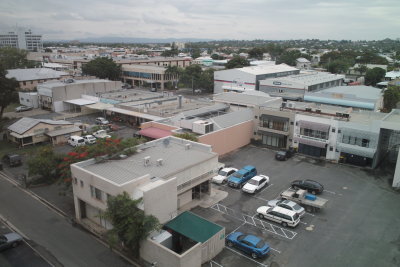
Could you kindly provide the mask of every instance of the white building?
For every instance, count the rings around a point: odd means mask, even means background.
[[[303,99],[305,91],[306,92],[316,91],[332,87],[341,85],[344,79],[344,75],[333,74],[324,72],[310,71],[305,71],[297,75],[292,75],[284,77],[280,77],[265,79],[259,81],[259,90],[269,94],[269,95],[281,97],[285,99],[292,100],[298,100]]]
[[[296,59],[296,67],[299,69],[303,70],[307,70],[311,69],[311,63],[308,59],[304,58],[300,58]]]
[[[211,146],[198,143],[170,136],[145,143],[137,147],[137,152],[130,157],[97,161],[92,159],[70,165],[73,178],[73,189],[76,217],[78,221],[87,219],[106,228],[110,227],[109,223],[100,216],[107,207],[107,198],[126,192],[134,199],[143,198],[143,204],[140,208],[147,214],[151,214],[158,218],[162,224],[177,216],[177,210],[196,199],[200,199],[204,196],[210,194],[210,180],[218,166],[218,155],[211,151]]]
[[[13,31],[0,33],[0,47],[12,47],[20,49],[24,49],[30,51],[38,51],[42,49],[43,49],[42,36],[43,35],[32,34],[31,30],[27,30],[19,28]]]
[[[221,93],[225,91],[232,91],[241,92],[251,90],[259,90],[259,81],[269,78],[281,77],[300,73],[298,69],[284,64],[279,65],[264,65],[254,66],[239,68],[217,71],[214,72],[214,93]]]

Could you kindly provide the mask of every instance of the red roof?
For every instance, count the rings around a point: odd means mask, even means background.
[[[153,127],[148,127],[150,128],[146,128],[139,131],[139,134],[143,136],[149,137],[155,139],[157,139],[168,136],[171,136],[171,132],[169,130],[165,130]]]

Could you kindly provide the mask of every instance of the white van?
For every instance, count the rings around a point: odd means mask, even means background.
[[[85,145],[85,139],[80,136],[70,136],[68,140],[68,144],[69,144],[74,147],[79,146]]]
[[[258,216],[263,219],[266,219],[282,224],[282,226],[287,227],[287,226],[294,227],[298,225],[300,221],[299,215],[294,211],[289,210],[276,206],[277,207],[262,206],[257,209]]]

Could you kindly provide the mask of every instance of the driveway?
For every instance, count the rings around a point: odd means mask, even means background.
[[[400,194],[392,190],[387,181],[387,177],[373,176],[371,172],[358,168],[329,163],[297,155],[293,158],[285,162],[275,161],[273,151],[251,146],[247,146],[224,157],[219,160],[227,165],[239,168],[249,164],[256,166],[260,174],[268,175],[271,181],[269,186],[254,195],[245,194],[238,190],[226,186],[212,185],[219,189],[228,192],[228,197],[209,209],[196,208],[192,211],[226,228],[226,234],[236,231],[254,234],[263,237],[270,245],[272,249],[270,255],[263,259],[255,260],[235,249],[227,248],[213,260],[223,266],[373,266],[398,266],[400,261],[400,250],[398,245],[400,238]],[[317,213],[307,213],[296,228],[285,228],[273,222],[258,219],[256,210],[259,206],[266,205],[267,201],[278,197],[281,192],[289,187],[291,180],[298,179],[311,179],[321,182],[325,187],[325,191],[319,197],[328,199],[328,204],[326,208]]]

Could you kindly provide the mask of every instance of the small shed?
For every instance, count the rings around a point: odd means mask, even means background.
[[[73,135],[81,136],[82,132],[82,131],[78,126],[74,126],[72,127],[71,127],[59,129],[52,131],[47,132],[46,135],[49,136],[52,143],[54,145],[62,144],[67,143],[68,138]]]
[[[189,239],[202,244],[201,263],[207,262],[216,256],[225,246],[225,228],[219,225],[209,221],[191,212],[187,211],[181,214],[169,222],[165,226],[166,231],[172,231],[172,233],[178,234]]]

